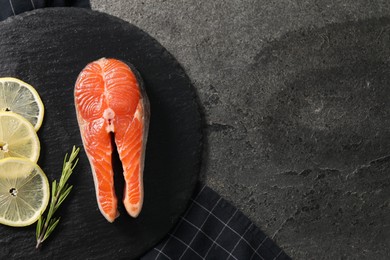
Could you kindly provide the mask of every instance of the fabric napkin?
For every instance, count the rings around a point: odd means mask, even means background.
[[[163,241],[141,258],[142,260],[185,259],[233,259],[237,260],[272,259],[278,260],[287,259],[291,259],[277,245],[249,220],[246,216],[211,189],[205,185],[199,184],[192,198],[188,208],[175,227]]]
[[[162,259],[170,259],[174,260],[179,259],[225,259],[248,260],[260,259],[264,260],[273,259],[277,260],[290,259],[280,248],[244,215],[236,208],[221,197],[210,188],[202,184],[198,184],[197,188],[186,211],[180,218],[179,222],[171,232],[156,246],[142,257],[141,260]],[[88,0],[0,0],[0,22],[10,16],[16,15],[23,12],[46,7],[79,7],[90,8],[90,4]]]
[[[4,20],[10,16],[13,16],[24,12],[29,11],[40,8],[49,7],[71,7],[90,8],[89,0],[0,0],[0,21]]]

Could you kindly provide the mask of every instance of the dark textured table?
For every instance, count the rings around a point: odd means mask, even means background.
[[[207,184],[239,208],[280,245],[288,254],[297,259],[343,258],[352,259],[388,259],[390,255],[390,155],[390,121],[389,117],[390,85],[390,5],[388,1],[367,2],[363,0],[305,1],[186,1],[139,1],[130,4],[126,1],[91,0],[92,8],[115,15],[140,27],[153,36],[169,50],[185,68],[198,92],[207,124],[205,129],[207,136],[202,177]]]

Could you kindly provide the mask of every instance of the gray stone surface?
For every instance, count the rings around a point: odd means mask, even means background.
[[[125,1],[91,0],[92,8],[117,16],[140,27],[154,37],[172,53],[184,67],[192,80],[199,96],[206,122],[205,130],[207,134],[202,179],[211,187],[249,216],[263,231],[274,239],[288,254],[297,259],[390,259],[390,253],[390,86],[390,2],[386,0],[378,1],[353,0],[315,1],[221,1]]]

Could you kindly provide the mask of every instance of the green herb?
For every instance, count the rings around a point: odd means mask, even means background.
[[[68,154],[65,155],[60,181],[57,183],[55,179],[52,183],[51,194],[51,199],[46,219],[42,216],[39,218],[36,229],[36,238],[37,242],[36,246],[37,250],[42,244],[50,235],[57,226],[61,218],[53,218],[53,215],[69,194],[71,191],[73,186],[68,184],[67,182],[77,164],[78,160],[77,156],[80,149],[73,146],[72,151],[68,159]]]

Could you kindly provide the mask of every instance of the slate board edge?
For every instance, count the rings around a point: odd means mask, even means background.
[[[77,9],[77,12],[81,12],[89,16],[94,16],[103,15],[107,17],[117,23],[122,24],[126,26],[130,25],[135,27],[139,29],[142,33],[146,35],[150,38],[157,44],[163,47],[163,53],[168,55],[164,55],[169,58],[172,62],[177,64],[184,73],[190,83],[190,86],[185,86],[190,88],[191,93],[193,102],[192,106],[196,107],[197,114],[197,118],[199,121],[199,128],[196,130],[199,132],[200,138],[198,141],[199,146],[198,146],[196,151],[193,151],[198,153],[198,161],[196,170],[197,174],[191,182],[193,182],[191,194],[186,198],[187,202],[187,206],[183,209],[183,213],[187,210],[192,195],[196,188],[196,182],[198,181],[201,169],[202,169],[202,158],[204,158],[204,146],[203,144],[205,136],[204,135],[204,120],[201,112],[203,108],[201,105],[195,89],[184,69],[178,61],[173,58],[175,57],[155,39],[137,26],[121,19],[103,12],[74,7],[54,7],[52,8],[38,9],[30,11],[8,18],[0,23],[1,24],[9,24],[15,21],[21,21],[29,17],[39,14],[47,12],[53,13],[60,12],[65,9]],[[180,217],[175,220],[176,224],[179,221]],[[154,243],[156,244],[160,242],[160,239]]]

